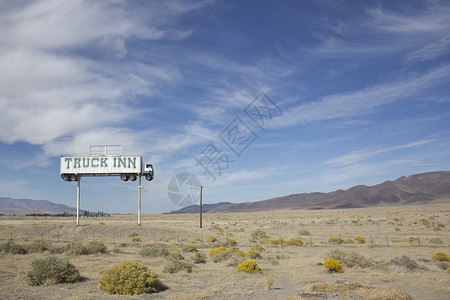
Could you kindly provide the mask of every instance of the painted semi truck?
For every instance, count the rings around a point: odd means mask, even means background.
[[[129,180],[134,181],[140,176],[144,176],[146,180],[151,181],[154,177],[154,172],[152,164],[144,164],[141,156],[96,156],[74,157],[67,157],[61,156],[60,165],[60,173],[63,180],[68,181],[77,181],[79,176],[120,176],[122,180],[127,181]]]

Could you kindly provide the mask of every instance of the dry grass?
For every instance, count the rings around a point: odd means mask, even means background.
[[[97,282],[103,272],[119,262],[132,261],[145,265],[158,274],[160,279],[169,289],[151,296],[157,299],[303,299],[300,295],[325,294],[334,299],[362,298],[387,299],[391,294],[400,299],[450,299],[450,275],[438,266],[432,257],[437,251],[450,252],[450,236],[446,228],[450,228],[450,215],[448,203],[434,206],[386,207],[367,209],[326,210],[318,211],[280,211],[256,213],[204,214],[203,229],[198,228],[198,215],[156,215],[142,216],[142,226],[136,226],[136,216],[117,216],[82,219],[79,227],[75,226],[75,220],[70,218],[0,217],[0,244],[4,244],[11,238],[17,244],[27,246],[38,240],[47,242],[51,249],[63,249],[68,243],[82,243],[86,245],[91,241],[103,242],[107,247],[106,253],[76,255],[67,251],[56,255],[69,261],[77,268],[84,279],[73,284],[33,287],[26,285],[26,274],[31,268],[31,261],[51,255],[49,250],[41,250],[31,245],[29,254],[22,255],[0,252],[0,299],[36,298],[57,299],[108,299],[108,295],[100,292],[97,287]],[[312,240],[313,244],[299,246],[260,244],[265,249],[256,263],[264,270],[264,274],[250,274],[237,272],[230,260],[214,263],[208,254],[211,249],[223,245],[218,242],[212,244],[205,242],[209,236],[215,236],[220,242],[232,237],[237,243],[240,250],[246,253],[254,246],[251,234],[257,230],[264,231],[270,239],[283,239],[300,238],[305,242]],[[195,240],[195,248],[207,259],[205,264],[192,264],[192,272],[164,273],[163,269],[171,261],[165,256],[143,256],[138,253],[143,249],[154,246],[170,250],[180,249]],[[334,250],[360,254],[371,261],[371,265],[344,267],[344,273],[330,274],[322,264]],[[327,242],[330,237],[339,237],[345,240],[352,239],[361,235],[367,243],[332,245]],[[196,252],[182,252],[186,262],[193,263]],[[142,242],[132,243],[129,236],[131,232],[136,233]],[[444,230],[436,231],[429,224],[445,224]],[[419,237],[421,244],[408,242],[409,237]],[[411,269],[406,268],[412,261],[418,265]],[[145,294],[131,299],[145,299]],[[431,242],[441,240],[443,244]],[[305,231],[312,235],[304,236]],[[411,261],[402,258],[406,255]],[[276,278],[275,284],[270,278]]]

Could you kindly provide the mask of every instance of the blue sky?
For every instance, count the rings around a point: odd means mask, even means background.
[[[450,1],[205,1],[0,1],[0,197],[43,199],[76,207],[76,184],[65,182],[59,177],[59,155],[89,155],[89,145],[120,144],[124,155],[140,155],[155,166],[155,181],[144,183],[142,213],[159,213],[179,209],[168,197],[168,183],[177,173],[195,174],[205,188],[205,203],[254,201],[295,193],[344,189],[359,184],[371,185],[417,173],[450,169]],[[86,178],[82,180],[81,208],[117,213],[137,213],[137,184],[115,178]],[[208,158],[217,164],[210,163],[208,173],[197,163],[196,158],[205,163]],[[260,116],[250,113],[255,106],[260,108]],[[236,154],[226,143],[239,147]]]

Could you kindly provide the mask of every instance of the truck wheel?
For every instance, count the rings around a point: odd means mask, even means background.
[[[146,180],[151,181],[153,180],[153,176],[149,174],[148,174],[146,175],[145,176]]]
[[[130,175],[130,180],[132,181],[136,181],[137,177],[137,175],[133,174]]]
[[[130,180],[129,179],[129,175],[127,174],[122,174],[121,176],[121,180],[126,181]]]

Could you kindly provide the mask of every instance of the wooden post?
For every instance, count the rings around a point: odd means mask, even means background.
[[[79,226],[79,217],[80,201],[80,188],[81,176],[79,175],[77,175],[77,206],[77,212],[76,225]]]

